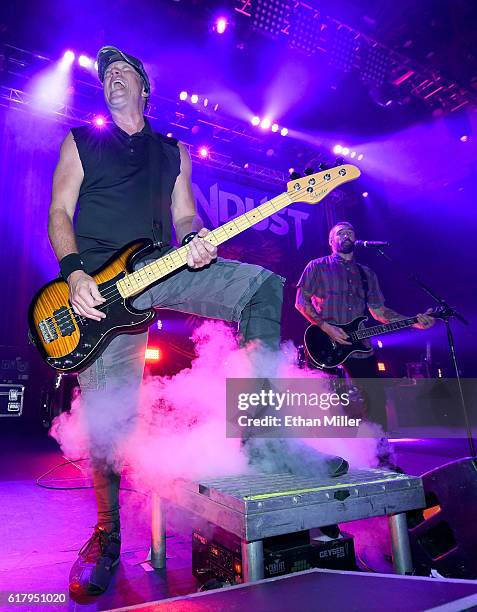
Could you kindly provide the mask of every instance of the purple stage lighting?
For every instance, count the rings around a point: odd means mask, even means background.
[[[87,68],[91,68],[93,65],[93,60],[87,56],[85,55],[80,55],[78,59],[78,64],[82,67]]]
[[[350,149],[347,147],[343,147],[341,151],[342,154],[344,155],[348,155],[350,153]]]
[[[192,94],[190,100],[192,104],[196,104],[197,103],[199,98],[197,94]]]
[[[99,128],[103,127],[105,125],[106,121],[104,117],[99,115],[94,118],[94,125]]]
[[[189,94],[185,91],[181,91],[179,95],[180,100],[185,101],[187,99],[188,95]]]
[[[282,136],[286,136],[288,133],[288,129],[285,127],[281,129],[280,133]]]
[[[333,152],[334,154],[338,154],[342,153],[343,148],[342,145],[338,144],[336,144],[333,148]]]
[[[468,137],[467,135],[463,135],[460,137],[460,141],[462,142],[466,142],[468,141]]]
[[[168,132],[166,136],[169,138],[173,137],[172,136],[172,132]]]
[[[357,160],[359,161],[363,159],[364,158],[364,154],[360,154],[357,156]]]
[[[228,22],[226,18],[222,17],[217,19],[215,26],[215,31],[219,34],[223,34],[226,30],[228,26]]]
[[[352,158],[356,157],[356,151],[352,151],[350,154],[350,158]]]
[[[70,65],[74,62],[75,56],[74,52],[70,50],[68,50],[64,53],[63,57],[63,61],[65,65]]]
[[[362,193],[362,197],[365,198],[367,198],[369,195],[370,194],[366,191]]]
[[[279,129],[279,125],[275,123],[274,123],[271,128],[272,132],[277,132]]]
[[[270,128],[271,124],[271,122],[269,118],[265,118],[260,122],[260,126],[262,129],[266,129]]]
[[[251,120],[252,125],[257,126],[260,124],[260,118],[258,116],[254,116]]]
[[[33,104],[44,111],[50,111],[57,110],[57,105],[65,104],[69,96],[73,93],[74,89],[71,85],[71,69],[75,56],[73,52],[68,49],[58,61],[53,63],[47,68],[39,72],[31,81],[30,88]]]
[[[205,159],[206,158],[209,156],[209,152],[207,148],[205,147],[201,147],[199,151],[200,156]]]
[[[203,101],[203,106],[206,107],[207,107],[209,100],[208,102],[208,98],[205,98]]]

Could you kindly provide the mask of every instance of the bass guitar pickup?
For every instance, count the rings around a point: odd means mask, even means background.
[[[45,344],[49,344],[58,338],[58,332],[63,337],[70,336],[74,333],[76,329],[73,317],[69,309],[64,306],[53,312],[53,316],[45,319],[39,322],[38,327]]]

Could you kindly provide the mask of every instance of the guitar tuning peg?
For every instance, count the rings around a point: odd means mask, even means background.
[[[304,174],[307,176],[315,173],[315,170],[313,168],[309,167],[304,170]]]
[[[342,157],[337,157],[335,161],[336,165],[339,166],[343,165],[344,163],[344,158]]]
[[[295,171],[290,174],[290,180],[296,180],[302,178],[300,173],[299,173]]]
[[[327,170],[328,168],[327,164],[323,162],[320,162],[319,166],[318,167],[320,171]]]

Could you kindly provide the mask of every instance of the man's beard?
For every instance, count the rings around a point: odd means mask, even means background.
[[[354,243],[350,241],[344,241],[339,247],[339,252],[346,254],[352,253],[354,250]]]

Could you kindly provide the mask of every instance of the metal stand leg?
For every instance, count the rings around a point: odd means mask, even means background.
[[[257,541],[249,542],[242,541],[241,545],[242,553],[243,581],[246,582],[260,580],[264,578],[263,542],[260,540]]]
[[[406,517],[406,513],[399,513],[388,516],[389,524],[392,545],[393,563],[396,573],[405,575],[406,574],[410,575],[413,571],[411,552]]]
[[[150,564],[156,569],[161,569],[165,568],[166,562],[166,506],[164,501],[159,497],[157,493],[154,493],[152,497],[152,534],[150,557]]]

